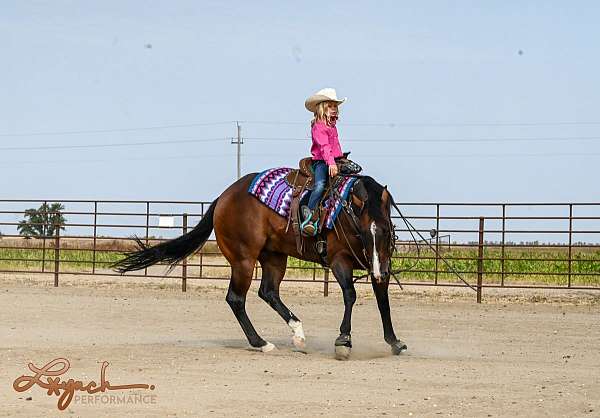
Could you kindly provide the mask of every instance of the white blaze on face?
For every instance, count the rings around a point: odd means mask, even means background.
[[[381,278],[381,274],[379,258],[376,247],[376,230],[377,228],[375,223],[374,220],[371,224],[370,229],[373,239],[373,252],[372,256],[373,260],[372,261],[373,274],[377,280]]]

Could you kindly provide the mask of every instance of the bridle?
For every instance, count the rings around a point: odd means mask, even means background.
[[[354,236],[360,238],[362,254],[368,266],[363,263],[354,250],[348,239],[346,232],[344,229],[342,224],[340,222],[339,228],[349,249],[356,261],[360,264],[362,268],[369,273],[360,277],[367,277],[372,271],[372,266],[367,253],[367,245],[359,225],[359,221],[351,207],[346,200],[341,199],[341,204],[344,212],[349,218],[354,229]],[[339,234],[337,230],[336,223],[334,223],[334,229],[339,238]],[[336,194],[338,194],[337,198],[339,198],[339,194],[335,191]]]
[[[353,282],[360,280],[373,274],[372,269],[373,267],[367,253],[367,244],[360,226],[359,220],[352,208],[352,204],[342,198],[336,188],[332,188],[331,192],[335,198],[340,200],[343,211],[349,219],[354,230],[352,234],[360,239],[362,254],[367,265],[362,262],[361,258],[357,255],[349,241],[346,233],[341,222],[339,224],[339,228],[347,246],[354,258],[367,273],[360,275],[353,275]],[[429,241],[426,240],[423,236],[403,214],[395,202],[391,198],[391,205],[397,212],[405,224],[417,249],[417,254],[416,261],[408,268],[393,270],[390,267],[389,276],[393,277],[401,289],[403,288],[400,281],[396,275],[405,272],[412,271],[420,261],[420,245],[418,240],[416,239],[415,234],[432,249],[438,258],[442,260],[452,273],[455,275],[472,290],[477,291],[474,287],[465,280],[460,275]],[[390,212],[388,219],[390,238],[390,259],[397,250],[396,241],[395,226],[392,221]],[[335,222],[333,226],[339,239],[340,234]]]
[[[341,230],[347,245],[354,257],[367,273],[360,275],[353,275],[353,282],[356,282],[366,277],[372,276],[373,273],[372,268],[372,264],[368,256],[366,248],[367,248],[367,244],[365,241],[362,230],[360,228],[358,219],[351,207],[352,205],[343,200],[342,205],[344,212],[351,220],[351,224],[354,229],[355,235],[359,237],[361,242],[361,247],[363,255],[368,264],[368,268],[363,264],[354,251],[348,240],[342,225],[340,223],[340,228]],[[389,238],[390,248],[390,258],[396,250],[396,240],[395,229],[390,216],[388,219],[390,239]],[[401,289],[404,289],[396,275],[397,271],[392,271],[390,268],[389,275],[394,278]]]
[[[345,213],[348,218],[353,229],[353,235],[359,239],[361,244],[361,251],[367,266],[356,253],[348,238],[347,234],[342,224],[339,222],[339,233],[335,222],[333,226],[337,236],[339,237],[341,233],[347,246],[354,258],[366,273],[362,275],[353,275],[353,282],[360,280],[373,274],[373,267],[367,253],[367,243],[364,237],[363,231],[360,227],[360,222],[353,209],[351,204],[340,196],[336,189],[332,187],[332,193],[336,199],[340,199],[344,215]],[[393,225],[390,218],[388,221],[390,226],[390,254],[394,254],[396,238]],[[400,287],[402,287],[398,279],[394,276]]]

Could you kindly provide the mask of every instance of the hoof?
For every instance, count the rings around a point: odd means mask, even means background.
[[[391,348],[393,356],[394,355],[398,355],[405,351],[407,351],[407,345],[403,342],[399,340],[397,340],[397,341],[391,344]]]
[[[351,336],[348,334],[341,334],[335,341],[335,358],[338,360],[347,360],[350,356],[352,345]]]
[[[351,352],[351,348],[346,346],[335,346],[335,358],[338,360],[348,360],[350,356]]]
[[[297,349],[304,350],[306,347],[305,338],[302,338],[297,336],[293,336],[292,339],[293,344]]]
[[[266,343],[264,346],[260,347],[260,350],[264,353],[270,352],[276,348],[275,345],[269,342],[266,342]]]
[[[288,323],[293,333],[292,340],[293,344],[297,349],[302,350],[306,348],[305,340],[305,336],[302,325],[302,321],[297,321],[292,319]]]

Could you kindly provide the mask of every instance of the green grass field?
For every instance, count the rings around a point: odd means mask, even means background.
[[[504,260],[504,283],[537,283],[553,285],[566,285],[568,281],[569,262],[566,249],[507,249],[504,257],[512,260]],[[24,248],[16,249],[0,248],[0,270],[15,270],[40,271],[42,266],[41,258],[46,259],[45,271],[54,271],[54,249],[46,249],[45,255],[41,249]],[[600,251],[574,251],[571,264],[571,285],[600,285]],[[393,269],[411,269],[400,275],[402,281],[434,281],[436,261],[432,251],[421,252],[421,259],[407,258],[394,258]],[[477,260],[477,249],[457,249],[443,251],[442,255],[462,277],[472,283],[476,282]],[[93,251],[73,249],[60,251],[61,271],[92,271]],[[502,266],[500,249],[488,248],[485,252],[484,269],[484,283],[501,283]],[[96,269],[108,268],[109,264],[122,259],[122,252],[96,251]],[[311,276],[314,264],[290,257],[288,266],[293,268],[293,275],[304,273]],[[459,281],[442,260],[438,260],[438,281],[454,283]],[[190,263],[198,263],[197,255]],[[216,258],[204,256],[207,261]],[[321,273],[317,271],[317,277],[321,277]],[[416,253],[409,253],[414,257]]]
[[[501,249],[489,249],[485,250],[483,267],[485,283],[501,283],[503,271],[505,283],[539,283],[551,285],[567,285],[569,267],[567,250],[542,249],[538,250],[514,249],[505,251],[504,271],[502,270]],[[600,285],[600,251],[585,251],[579,252],[573,251],[571,265],[571,285]],[[431,281],[435,279],[436,262],[435,255],[432,251],[422,251],[420,259],[396,257],[393,261],[393,269],[411,270],[400,275],[402,281]],[[454,270],[458,271],[462,277],[472,283],[476,282],[477,262],[477,249],[455,249],[441,253]],[[439,258],[438,263],[438,281],[454,283],[460,281],[447,265]],[[310,267],[311,263],[291,258],[288,266],[301,267]],[[417,256],[413,251],[410,256]]]

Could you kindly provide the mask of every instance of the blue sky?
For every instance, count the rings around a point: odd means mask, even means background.
[[[599,6],[597,2],[529,1],[320,2],[96,1],[3,1],[0,16],[0,86],[0,198],[164,199],[211,200],[236,178],[235,146],[228,139],[235,134],[235,123],[225,121],[242,120],[244,173],[295,163],[309,151],[308,113],[302,105],[307,95],[329,85],[350,99],[343,105],[339,128],[342,145],[370,174],[389,186],[397,201],[595,201],[600,153]],[[8,148],[120,144],[161,141],[161,145],[21,150]]]

